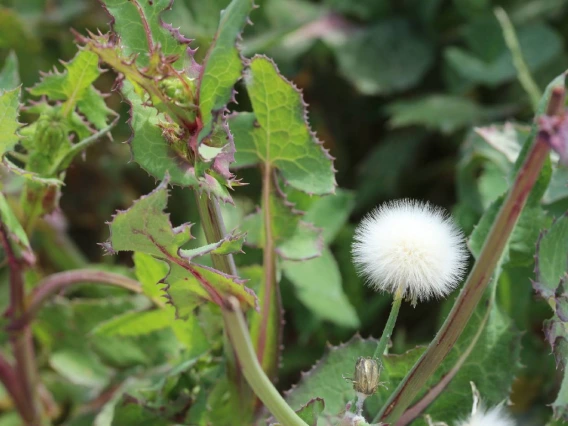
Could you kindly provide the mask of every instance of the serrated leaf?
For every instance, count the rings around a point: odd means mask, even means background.
[[[473,381],[483,397],[484,403],[492,407],[507,399],[515,377],[521,369],[520,358],[520,346],[521,332],[515,328],[510,319],[500,312],[491,296],[488,304],[480,303],[450,355],[442,364],[426,387],[430,391],[436,386],[442,386],[443,392],[428,407],[424,413],[431,415],[433,419],[451,422],[465,418],[471,411],[472,397],[470,383]],[[423,419],[416,419],[416,425],[427,425]],[[454,367],[459,369],[458,373],[453,372]],[[490,287],[489,292],[494,291]]]
[[[241,77],[244,66],[237,46],[237,42],[254,4],[253,0],[233,0],[221,14],[221,18],[216,35],[208,51],[199,80],[199,107],[201,112],[202,124],[198,143],[212,132],[214,116],[222,112],[233,96],[233,86]]]
[[[16,133],[20,125],[18,122],[19,109],[20,105],[20,87],[12,90],[8,90],[0,93],[0,155],[14,148],[19,139]]]
[[[238,114],[230,119],[230,125],[237,144],[236,165],[260,163],[272,169],[277,169],[286,183],[301,191],[320,195],[333,192],[335,184],[331,158],[325,152],[311,131],[306,121],[306,107],[298,90],[289,82],[281,76],[273,62],[265,57],[257,56],[251,60],[245,81],[254,112]]]
[[[153,54],[157,53],[158,45],[161,53],[167,56],[173,56],[177,59],[176,64],[178,70],[183,64],[189,40],[185,39],[161,20],[162,13],[170,8],[172,0],[164,0],[143,1],[137,0],[130,1],[120,0],[102,0],[103,4],[113,18],[112,28],[120,37],[122,51],[124,57],[134,56],[136,63],[140,66],[146,67],[150,65]]]
[[[34,255],[26,233],[8,203],[4,195],[0,192],[0,222],[6,229],[12,248],[17,256],[26,260],[29,262],[33,261]]]
[[[307,403],[295,412],[297,413],[299,418],[303,420],[308,426],[318,426],[318,420],[324,409],[325,405],[323,399],[319,398],[314,398]],[[283,426],[279,423],[275,423],[270,426]]]
[[[64,64],[65,71],[62,73],[55,72],[50,74],[46,74],[40,82],[30,89],[31,94],[37,96],[45,95],[52,100],[65,100],[63,107],[64,115],[69,115],[77,105],[80,111],[86,114],[88,119],[93,118],[98,122],[97,128],[103,128],[107,123],[100,123],[99,115],[111,113],[104,103],[100,94],[93,89],[90,85],[100,76],[100,71],[98,65],[99,59],[96,54],[87,50],[81,50],[77,54],[70,62]]]
[[[359,326],[359,320],[356,312],[344,293],[339,268],[330,250],[326,248],[319,257],[303,262],[297,262],[285,261],[282,266],[285,276],[293,283],[297,297],[315,316],[344,327],[355,328]]]
[[[163,114],[150,107],[144,105],[140,97],[135,93],[131,82],[125,81],[122,88],[122,92],[131,104],[131,121],[132,133],[130,144],[134,160],[149,173],[160,180],[168,173],[172,184],[199,188],[225,201],[230,201],[230,197],[226,188],[220,184],[218,180],[208,174],[197,178],[194,165],[189,161],[183,152],[176,151],[164,138],[159,125],[167,121]]]
[[[242,285],[235,277],[231,277],[207,267],[193,263],[192,253],[184,255],[180,250],[192,238],[189,223],[173,229],[169,221],[168,215],[163,212],[166,207],[168,195],[166,179],[151,193],[137,200],[130,209],[117,213],[110,224],[111,236],[105,246],[110,251],[138,251],[152,256],[167,263],[170,269],[168,275],[161,279],[167,286],[167,291],[180,318],[187,318],[194,308],[206,300],[221,305],[228,295],[232,295],[239,299],[244,309],[255,306],[256,299],[253,293]],[[209,247],[209,251],[203,249],[199,255],[211,252],[214,248]]]
[[[547,301],[554,311],[554,315],[543,324],[546,338],[553,350],[557,366],[564,370],[563,382],[557,397],[552,405],[556,419],[561,418],[568,421],[568,393],[566,368],[568,368],[568,285],[568,214],[565,214],[554,223],[542,236],[537,246],[536,269],[536,280],[532,285],[539,295]]]
[[[16,55],[14,51],[11,51],[6,58],[4,65],[0,73],[0,90],[9,90],[17,88],[20,84],[20,78],[18,70],[18,60]]]

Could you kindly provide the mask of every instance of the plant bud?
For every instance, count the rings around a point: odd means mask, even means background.
[[[369,358],[359,357],[356,363],[353,381],[353,386],[355,391],[363,394],[369,396],[375,393],[379,384],[379,369],[377,361],[375,359]]]

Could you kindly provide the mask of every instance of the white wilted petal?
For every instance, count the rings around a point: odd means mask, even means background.
[[[414,301],[445,296],[455,288],[464,275],[468,253],[465,247],[463,234],[450,217],[440,208],[414,200],[403,199],[383,204],[364,218],[356,229],[353,250],[354,262],[362,275],[366,277],[368,284],[378,290],[394,293],[400,288],[407,297]]]

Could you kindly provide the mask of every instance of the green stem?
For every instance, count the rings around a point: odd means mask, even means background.
[[[225,325],[234,349],[236,353],[245,378],[255,393],[274,416],[283,426],[308,426],[292,409],[281,396],[263,370],[258,360],[252,344],[245,320],[238,301],[234,297],[230,297],[227,303],[227,309],[222,310],[225,321]]]
[[[237,361],[230,342],[225,329],[224,334],[224,344],[226,360],[227,375],[231,384],[233,385],[232,392],[233,396],[238,399],[242,418],[248,418],[252,413],[253,409],[252,396],[250,391],[242,377],[241,373],[237,367]],[[219,206],[218,202],[214,199],[209,198],[205,193],[199,194],[196,191],[196,199],[201,221],[201,225],[208,243],[214,243],[224,238],[226,234],[226,230]],[[233,276],[237,276],[237,271],[232,254],[226,255],[219,255],[211,254],[212,262],[215,268],[225,273]]]
[[[450,313],[438,333],[422,356],[392,394],[373,422],[380,420],[384,423],[394,425],[442,362],[450,352],[466,325],[490,281],[509,238],[544,164],[548,158],[550,150],[546,139],[540,131],[537,139],[531,148],[524,163],[517,174],[514,182],[494,222],[476,262]],[[547,110],[547,115],[557,115],[564,107],[564,88],[557,88],[552,91]]]
[[[380,361],[382,360],[384,353],[393,331],[398,315],[402,301],[402,292],[398,291],[395,295],[392,305],[390,313],[382,335],[377,345],[376,349],[374,353],[373,358],[377,359]]]
[[[523,57],[522,50],[519,44],[514,27],[504,9],[497,7],[494,12],[501,26],[506,44],[511,53],[514,65],[517,71],[517,76],[520,83],[529,96],[534,110],[536,108],[542,95],[540,89],[534,80]]]

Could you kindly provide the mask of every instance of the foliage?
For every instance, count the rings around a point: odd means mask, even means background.
[[[249,369],[253,359],[276,386],[301,421],[310,426],[376,423],[452,308],[455,298],[410,308],[405,302],[390,346],[379,365],[381,385],[359,412],[351,375],[357,358],[374,355],[379,338],[391,299],[366,287],[350,261],[354,225],[377,204],[392,198],[425,199],[448,208],[466,235],[473,262],[479,261],[491,236],[509,232],[494,226],[503,208],[513,204],[511,227],[494,270],[485,271],[487,287],[462,332],[402,416],[401,424],[427,425],[427,418],[452,425],[472,411],[471,381],[488,407],[509,399],[519,424],[557,424],[568,420],[567,335],[568,170],[558,153],[546,151],[538,170],[524,168],[536,144],[547,140],[566,145],[566,115],[557,114],[555,127],[542,125],[550,99],[565,87],[566,35],[562,25],[568,10],[561,0],[468,1],[274,0],[118,0],[41,2],[6,0],[0,7],[0,185],[0,304],[3,313],[0,337],[0,425],[252,425],[285,424],[274,409],[274,392],[259,392]],[[245,312],[244,335],[250,335],[252,359],[241,357],[245,338],[235,342],[228,319]],[[507,198],[519,178],[530,174],[536,181],[521,191],[527,204]]]

